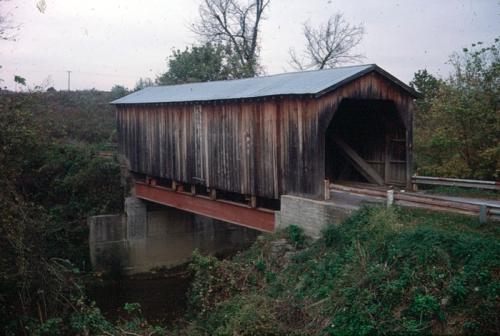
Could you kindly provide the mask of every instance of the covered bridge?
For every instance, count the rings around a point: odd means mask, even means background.
[[[149,87],[114,101],[117,111],[119,150],[129,162],[129,167],[136,177],[136,191],[138,197],[230,222],[259,228],[258,222],[262,220],[262,228],[269,229],[269,217],[258,217],[269,209],[278,210],[280,197],[285,194],[313,198],[323,198],[325,181],[361,181],[374,184],[409,186],[411,177],[412,119],[413,101],[417,94],[409,87],[376,65],[361,65],[324,70],[289,73],[245,79],[153,87]],[[241,205],[237,212],[231,208]]]

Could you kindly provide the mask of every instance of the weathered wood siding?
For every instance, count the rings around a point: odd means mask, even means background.
[[[278,197],[277,142],[276,104],[270,102],[236,103],[216,105],[127,106],[118,110],[117,117],[118,121],[120,150],[129,161],[132,171],[188,183],[199,183],[213,188],[245,194],[259,195],[272,198]]]
[[[319,98],[309,97],[277,97],[272,99],[232,102],[205,103],[201,104],[130,105],[118,106],[117,119],[120,152],[129,160],[131,170],[152,176],[161,177],[187,183],[197,183],[222,190],[277,199],[282,194],[293,194],[317,196],[322,194],[325,174],[325,133],[329,123],[343,98],[375,99],[393,100],[404,121],[411,140],[411,97],[396,85],[375,73],[371,73]]]

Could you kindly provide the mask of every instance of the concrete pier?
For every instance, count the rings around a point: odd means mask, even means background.
[[[88,221],[90,231],[89,240],[91,260],[95,270],[109,270],[113,268],[118,268],[129,274],[145,272],[158,267],[174,267],[189,261],[193,251],[197,248],[201,253],[210,254],[226,254],[243,248],[251,244],[260,232],[169,207],[153,204],[131,196],[125,200],[125,214],[96,216],[90,217]]]

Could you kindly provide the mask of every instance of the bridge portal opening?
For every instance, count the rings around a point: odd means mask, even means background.
[[[406,129],[393,102],[388,100],[370,100],[344,99],[341,103],[327,129],[325,141],[326,152],[325,163],[325,172],[326,178],[333,182],[342,183],[363,182],[378,185],[406,185],[407,148],[406,139]]]

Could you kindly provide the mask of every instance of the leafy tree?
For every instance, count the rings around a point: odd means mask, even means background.
[[[120,167],[116,159],[102,158],[96,155],[97,146],[86,141],[102,141],[109,138],[113,128],[104,121],[114,119],[109,106],[109,93],[83,92],[24,93],[0,95],[0,190],[0,285],[0,325],[7,328],[6,334],[69,334],[62,324],[72,311],[85,305],[81,284],[77,284],[79,271],[71,263],[81,266],[88,265],[87,227],[85,219],[88,215],[120,211],[124,195],[120,179]],[[95,129],[93,122],[101,124],[107,131]]]
[[[437,95],[439,88],[440,80],[431,74],[425,69],[419,70],[414,74],[413,80],[409,83],[411,87],[421,93],[424,98],[433,98]]]
[[[210,42],[221,43],[231,48],[237,56],[237,60],[241,67],[245,69],[244,74],[245,77],[251,77],[259,74],[259,50],[260,26],[264,17],[263,15],[271,0],[252,0],[243,2],[239,0],[204,0],[199,9],[200,18],[198,22],[193,25],[192,30],[201,37],[204,42]]]
[[[179,84],[183,83],[200,82],[228,79],[240,78],[245,76],[245,70],[238,61],[236,56],[230,47],[219,44],[206,43],[204,45],[188,47],[184,50],[174,50],[168,61],[168,71],[157,78],[156,82],[162,85]]]
[[[25,160],[19,153],[29,154],[37,151],[36,130],[35,126],[33,122],[32,114],[23,109],[23,102],[15,101],[16,100],[5,97],[0,102],[0,180],[5,180],[14,181],[19,177],[19,173],[22,169],[22,165]]]
[[[304,23],[303,32],[306,41],[304,53],[302,57],[298,56],[293,48],[289,50],[291,60],[290,64],[295,68],[299,70],[332,68],[340,64],[354,62],[363,58],[362,54],[354,54],[353,50],[362,40],[364,33],[364,29],[363,25],[352,25],[345,20],[343,14],[338,13],[328,19],[327,24],[321,24],[318,28],[314,28],[309,22]]]
[[[62,142],[97,144],[111,141],[114,131],[115,124],[114,113],[114,107],[109,104],[114,98],[111,93],[92,90],[80,91],[55,91],[45,92],[33,92],[0,97],[0,104],[10,97],[13,102],[19,103],[24,102],[24,109],[30,111],[37,127],[39,133],[53,141]]]
[[[111,89],[111,95],[116,99],[124,96],[128,94],[128,89],[121,85],[114,85]]]
[[[154,86],[154,82],[151,78],[147,77],[145,78],[141,78],[137,81],[133,91],[137,91],[145,88],[150,86]]]
[[[15,40],[15,36],[12,32],[20,27],[15,25],[14,25],[10,19],[9,15],[5,9],[6,8],[2,8],[7,1],[10,1],[8,0],[0,0],[0,40],[9,41],[11,41]],[[0,78],[0,83],[4,81]],[[1,64],[0,68],[2,68]]]
[[[417,166],[421,174],[470,178],[498,180],[500,171],[500,148],[498,136],[499,122],[500,72],[499,38],[492,45],[487,47],[480,42],[473,44],[471,49],[464,49],[461,54],[455,53],[450,60],[454,70],[451,76],[438,84],[438,91],[434,90],[436,82],[427,76],[425,80],[421,81],[423,77],[421,72],[419,78],[415,77],[413,85],[420,85],[428,91],[423,104],[419,104],[419,109],[428,108],[425,118],[420,119],[421,123],[416,125],[415,132],[415,149]]]
[[[16,75],[15,74],[14,79],[15,83],[25,86],[26,86],[26,79],[20,76]]]
[[[46,253],[46,223],[47,215],[45,211],[34,204],[26,200],[22,192],[23,174],[26,169],[26,161],[33,161],[40,149],[40,145],[37,140],[36,130],[31,113],[24,110],[24,102],[13,101],[7,98],[0,101],[0,187],[2,191],[0,196],[0,325],[5,326],[10,319],[16,317],[15,312],[12,308],[13,303],[21,299],[21,304],[28,304],[32,293],[31,289],[39,286],[34,282],[42,282],[46,278],[41,276],[45,269],[45,264],[41,262],[40,257]]]
[[[20,27],[12,23],[11,19],[5,8],[2,8],[7,1],[10,1],[8,0],[0,0],[0,40],[14,40],[15,38],[13,31],[19,28]]]
[[[425,69],[416,71],[413,79],[410,83],[411,87],[419,92],[423,96],[416,101],[418,111],[415,115],[414,120],[416,128],[426,127],[426,118],[428,118],[429,111],[432,105],[433,101],[439,93],[440,85],[442,85],[442,81],[431,74]]]

